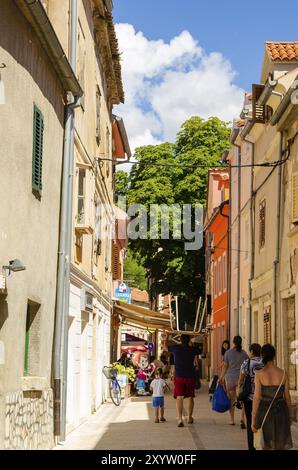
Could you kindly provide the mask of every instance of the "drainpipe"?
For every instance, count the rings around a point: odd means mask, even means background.
[[[255,203],[254,180],[254,166],[251,167],[251,189],[250,194],[251,192],[250,199],[250,219],[251,241],[251,253],[250,268],[249,291],[249,302],[250,318],[249,339],[249,343],[251,343],[252,333],[252,322],[253,318],[252,301],[252,288],[251,284],[254,277],[254,266],[255,260],[254,262],[255,252],[255,222],[254,224],[255,216]],[[250,143],[252,148],[252,157],[251,159],[252,165],[254,165],[255,159],[255,147],[253,142],[245,141]]]
[[[281,201],[282,179],[282,166],[283,165],[279,164],[278,171],[278,181],[277,204],[277,224],[276,251],[275,258],[273,266],[274,274],[274,297],[273,301],[274,307],[273,337],[275,347],[278,348],[278,330],[279,332],[278,323],[278,316],[277,314],[280,309],[278,307],[278,279],[279,273],[280,251],[280,240],[281,218]],[[283,138],[284,134],[281,130],[280,135],[280,142],[279,161],[281,162],[283,155]]]
[[[231,180],[232,173],[231,168],[231,164],[229,164],[229,208],[228,231],[228,315],[227,336],[228,338],[231,342],[231,283],[232,285],[231,278],[232,271],[231,266],[231,231],[232,209],[232,195],[231,191],[232,187],[232,178]]]
[[[69,168],[69,183],[68,196],[67,219],[67,229],[66,252],[67,259],[66,264],[66,273],[64,299],[64,313],[63,336],[63,353],[62,388],[61,417],[61,433],[60,437],[61,441],[64,441],[66,437],[66,413],[67,391],[68,352],[68,346],[69,312],[70,290],[70,271],[72,246],[73,224],[73,193],[74,171],[75,160],[74,155],[74,140],[75,118],[75,107],[79,106],[79,102],[72,107],[71,120],[70,143],[71,147],[70,151]],[[70,65],[76,75],[77,55],[78,20],[78,4],[77,0],[71,0],[70,36]]]
[[[73,174],[74,158],[74,109],[78,104],[80,97],[69,94],[68,98],[68,102],[65,108],[65,120],[62,179],[61,196],[60,225],[57,281],[57,291],[55,325],[54,352],[54,365],[53,363],[54,375],[53,379],[54,385],[54,435],[56,440],[64,440],[66,432],[66,384],[67,364],[68,328],[69,302],[70,271],[71,253],[72,223]],[[71,0],[71,24],[70,29],[71,39],[70,43],[71,59],[71,65],[74,67],[76,60],[77,24],[77,0]]]
[[[238,150],[238,239],[237,248],[238,252],[237,257],[238,261],[237,278],[237,317],[238,315],[237,326],[238,326],[236,334],[240,334],[239,333],[240,324],[239,326],[240,308],[240,264],[241,234],[241,166],[241,146],[237,144],[234,143],[234,145]]]

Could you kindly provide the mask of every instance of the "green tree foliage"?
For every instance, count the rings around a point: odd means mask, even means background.
[[[118,170],[116,174],[116,185],[115,190],[117,199],[120,196],[124,196],[127,194],[129,183],[129,177],[128,173],[122,170]]]
[[[181,206],[185,204],[206,204],[207,179],[209,166],[220,165],[221,156],[230,146],[229,139],[230,131],[228,124],[215,117],[205,120],[199,117],[193,117],[183,124],[177,135],[176,143],[166,143],[141,147],[136,150],[135,157],[140,164],[133,166],[129,178],[129,184],[125,185],[128,204],[137,203],[145,205],[149,209],[150,204],[177,204]],[[170,240],[154,239],[149,238],[145,239],[130,240],[130,247],[133,253],[138,253],[142,260],[144,268],[153,280],[152,295],[159,293],[178,295],[184,305],[190,304],[189,311],[193,311],[193,304],[204,292],[204,269],[205,263],[204,248],[194,251],[186,251],[184,246],[185,240],[175,240],[171,236]],[[188,168],[182,165],[194,165],[194,168]],[[153,161],[156,165],[145,165]],[[207,165],[205,169],[196,165]],[[186,311],[184,319],[189,319]]]
[[[147,283],[148,285],[147,276],[147,272],[143,265],[142,260],[137,252],[133,252],[133,251],[129,249],[126,255],[124,263],[124,281],[130,281],[129,284],[130,286],[135,287],[141,290],[147,290]]]

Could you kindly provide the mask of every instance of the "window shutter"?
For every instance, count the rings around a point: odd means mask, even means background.
[[[100,137],[101,113],[101,95],[99,87],[97,85],[96,94],[96,139],[98,146],[100,142]]]
[[[259,207],[259,243],[261,249],[265,244],[265,235],[266,217],[266,200],[262,200]]]
[[[257,84],[253,84],[252,87],[252,99],[253,117],[253,121],[256,123],[265,123],[265,106],[261,106],[257,105],[257,103],[265,87],[262,85]]]
[[[264,344],[271,344],[271,308],[269,305],[264,311]]]
[[[119,243],[113,243],[113,258],[112,262],[113,276],[113,280],[119,280],[120,278],[120,248],[118,244]]]
[[[32,169],[32,189],[40,194],[42,190],[42,171],[43,149],[43,139],[44,123],[43,116],[40,110],[34,105],[34,111],[33,134],[33,146]]]
[[[292,221],[293,223],[297,223],[298,221],[298,172],[297,172],[293,174],[292,179]]]

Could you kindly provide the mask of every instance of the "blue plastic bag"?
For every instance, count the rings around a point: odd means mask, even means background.
[[[231,405],[230,399],[229,399],[223,386],[219,384],[218,384],[212,398],[212,410],[220,413],[224,413],[230,409]]]

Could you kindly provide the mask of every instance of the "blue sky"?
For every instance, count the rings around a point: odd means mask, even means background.
[[[265,40],[282,41],[282,40],[293,41],[298,40],[297,0],[284,0],[275,7],[275,2],[266,0],[252,0],[244,2],[233,0],[114,0],[114,15],[115,21],[133,24],[137,30],[141,30],[149,39],[158,39],[162,38],[167,41],[184,30],[188,30],[198,41],[207,52],[220,51],[230,60],[234,68],[239,74],[236,81],[240,86],[247,89],[251,83],[259,80]]]
[[[235,117],[239,116],[243,101],[244,91],[251,91],[251,83],[259,83],[266,40],[279,41],[298,41],[297,0],[283,0],[276,9],[274,1],[262,0],[252,0],[245,2],[229,0],[114,0],[114,16],[120,51],[122,52],[122,70],[127,103],[115,110],[124,117],[132,148],[142,145],[158,143],[165,140],[174,140],[176,132],[184,121],[193,115],[199,115],[205,118],[215,115],[229,122]]]

